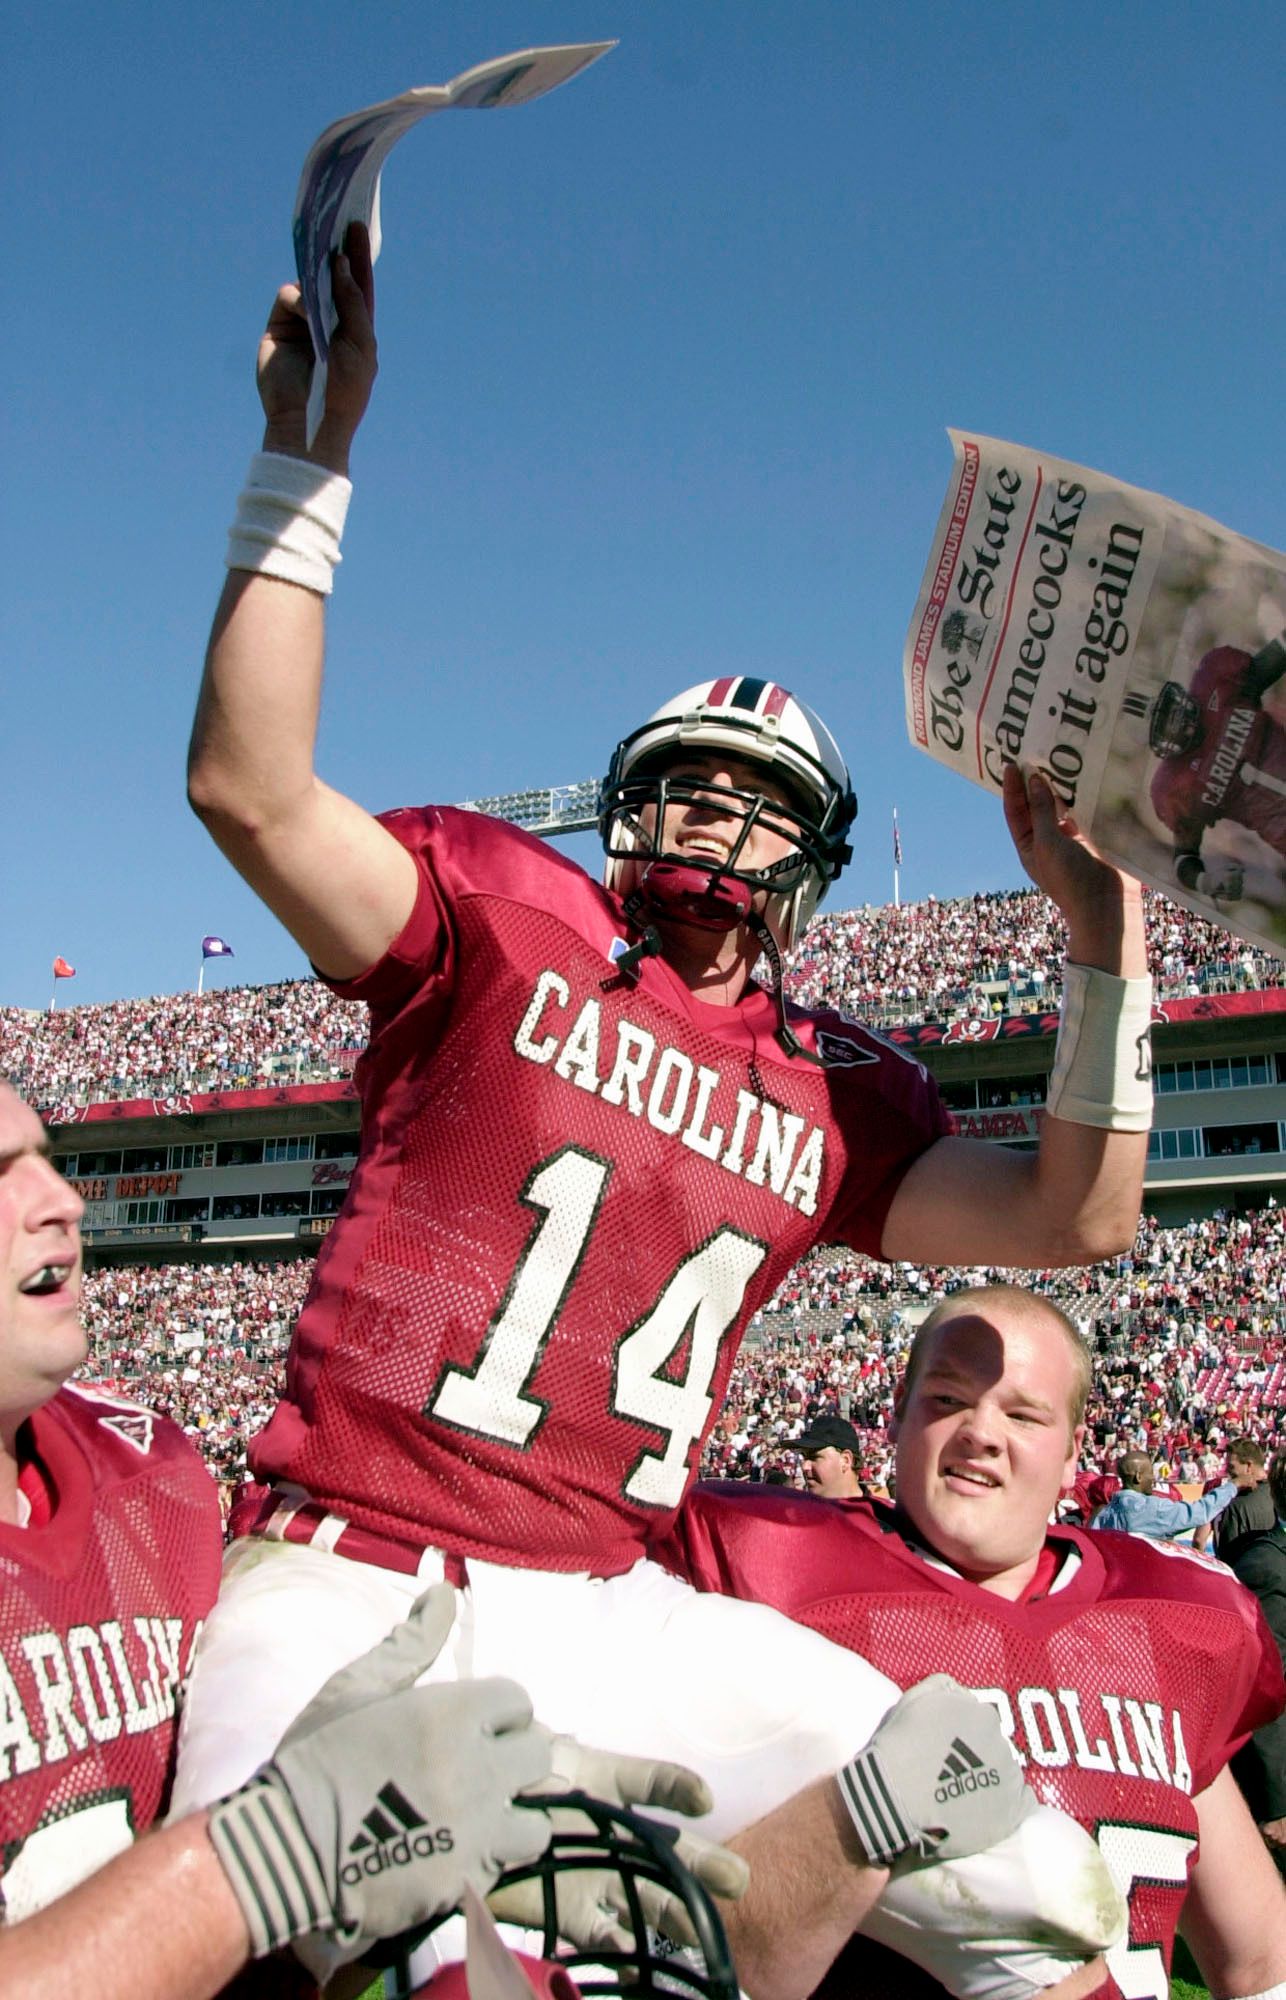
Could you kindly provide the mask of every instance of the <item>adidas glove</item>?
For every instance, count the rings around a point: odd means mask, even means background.
[[[1006,1838],[1038,1803],[1001,1728],[996,1710],[945,1675],[934,1675],[908,1690],[887,1714],[866,1746],[836,1775],[840,1791],[868,1861],[888,1867],[903,1857],[944,1859],[977,1853]]]
[[[531,1862],[545,1850],[551,1832],[545,1815],[513,1807],[514,1794],[544,1781],[550,1768],[550,1736],[532,1721],[528,1697],[514,1682],[498,1679],[415,1686],[444,1643],[454,1619],[454,1593],[441,1584],[420,1598],[407,1618],[383,1642],[331,1678],[285,1734],[272,1758],[244,1787],[210,1809],[209,1834],[245,1917],[256,1957],[310,1931],[326,1932],[355,1957],[367,1942],[409,1929],[460,1903],[467,1881],[485,1890],[506,1867]]]
[[[714,1801],[704,1780],[684,1766],[587,1748],[569,1736],[552,1739],[552,1776],[532,1789],[546,1795],[576,1789],[613,1806],[657,1808],[691,1817],[708,1813]],[[620,1878],[610,1870],[586,1868],[559,1876],[556,1886],[558,1932],[563,1939],[581,1949],[630,1949],[633,1943],[627,1899]],[[685,1833],[675,1839],[675,1853],[710,1893],[734,1901],[742,1895],[750,1878],[746,1862],[738,1855],[699,1836]],[[657,1885],[640,1880],[635,1884],[648,1925],[679,1944],[695,1946],[698,1942],[681,1899]],[[530,1880],[493,1893],[488,1900],[496,1917],[536,1930],[544,1923],[542,1883]],[[582,1813],[554,1808],[547,1816],[552,1830],[578,1832],[594,1829]]]

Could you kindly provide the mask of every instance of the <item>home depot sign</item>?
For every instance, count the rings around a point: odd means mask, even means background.
[[[181,1177],[179,1170],[154,1173],[122,1175],[116,1177],[114,1187],[108,1177],[71,1179],[68,1184],[87,1202],[100,1201],[112,1198],[138,1198],[171,1196],[178,1193]]]

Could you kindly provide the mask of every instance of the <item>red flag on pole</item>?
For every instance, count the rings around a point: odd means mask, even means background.
[[[76,976],[74,968],[63,956],[59,955],[54,958],[52,968],[54,979],[69,978]]]

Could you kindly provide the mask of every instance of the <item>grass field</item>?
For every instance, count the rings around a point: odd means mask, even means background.
[[[1172,1963],[1172,1973],[1171,2000],[1210,2000],[1209,1991],[1201,1981],[1199,1972],[1188,1949],[1181,1938],[1177,1938]]]

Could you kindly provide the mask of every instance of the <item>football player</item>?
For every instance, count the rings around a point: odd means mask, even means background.
[[[1068,915],[1068,1012],[1037,1157],[950,1138],[950,1119],[922,1068],[852,1021],[787,1005],[781,959],[844,862],[856,807],[843,758],[824,723],[777,683],[730,674],[685,692],[620,742],[602,790],[606,885],[509,824],[445,807],[370,815],[314,772],[325,602],[338,556],[350,449],[376,374],[369,247],[358,229],[333,267],[338,314],[320,429],[304,442],[311,345],[294,286],[280,292],[259,352],[266,434],[237,515],[194,728],[189,796],[217,841],[337,990],[370,1003],[360,1159],[297,1326],[285,1399],[254,1448],[254,1471],[272,1489],[232,1553],[185,1717],[179,1797],[191,1803],[238,1782],[327,1668],[378,1635],[423,1582],[443,1575],[466,1591],[451,1667],[514,1673],[552,1724],[694,1764],[713,1784],[719,1837],[843,1766],[897,1692],[846,1654],[749,1607],[703,1603],[640,1557],[681,1500],[720,1404],[742,1327],[797,1259],[824,1235],[891,1258],[1059,1264],[1125,1247],[1135,1233],[1149,1113],[1147,988],[1139,895],[1062,821],[1047,786],[1009,773],[1006,810],[1024,863]]]
[[[0,1600],[0,1896],[6,1923],[26,1917],[123,1849],[156,1818],[166,1801],[173,1759],[178,1694],[200,1626],[217,1593],[222,1537],[216,1491],[196,1454],[175,1426],[127,1403],[65,1382],[86,1356],[80,1313],[82,1200],[52,1165],[41,1121],[7,1084],[0,1083],[0,1553],[6,1581]]]
[[[1151,786],[1152,805],[1175,839],[1174,868],[1179,884],[1222,905],[1239,902],[1244,890],[1244,868],[1229,857],[1209,866],[1202,852],[1203,837],[1221,818],[1236,822],[1260,837],[1281,859],[1286,860],[1286,731],[1260,704],[1286,671],[1286,637],[1278,637],[1253,655],[1232,646],[1215,647],[1203,656],[1188,687],[1167,680],[1150,705],[1142,694],[1126,694],[1123,712],[1148,718],[1148,748],[1160,761]]]
[[[551,1839],[547,1814],[513,1807],[514,1794],[559,1772],[627,1800],[662,1798],[682,1812],[704,1807],[704,1791],[690,1773],[552,1743],[519,1687],[498,1679],[419,1688],[456,1615],[452,1592],[429,1591],[383,1644],[330,1681],[244,1788],[205,1811],[150,1833],[170,1790],[177,1698],[217,1585],[223,1536],[215,1486],[176,1426],[130,1403],[65,1382],[87,1352],[80,1317],[82,1199],[53,1167],[41,1121],[6,1084],[0,1083],[0,1679],[0,1989],[9,1994],[93,1989],[104,2000],[205,2000],[249,1960],[320,1929],[335,1963],[458,1903],[466,1882],[486,1890],[505,1865],[533,1862]],[[717,1881],[720,1865],[702,1849],[691,1856]],[[735,1890],[740,1868],[718,1885]]]
[[[1048,1300],[1013,1288],[987,1287],[950,1295],[918,1331],[896,1403],[896,1506],[864,1502],[820,1505],[807,1497],[738,1486],[698,1486],[661,1554],[703,1588],[736,1592],[776,1606],[906,1682],[946,1660],[960,1680],[995,1704],[1036,1792],[1092,1830],[1130,1910],[1129,1935],[1107,1954],[1106,1996],[1165,1995],[1176,1925],[1183,1931],[1215,1995],[1286,1994],[1286,1895],[1227,1767],[1232,1753],[1286,1701],[1277,1651],[1252,1598],[1218,1565],[1190,1551],[1129,1536],[1046,1525],[1058,1494],[1075,1479],[1091,1360],[1072,1323]],[[883,1904],[863,1929],[897,1949],[941,1918],[929,1893],[916,1910],[909,1892],[896,1912]],[[861,1939],[837,1967],[835,1992],[873,1990],[879,1980]],[[780,1923],[783,1955],[794,1941],[788,1910],[760,1904],[760,1923]],[[905,1967],[886,1990],[921,1991]],[[733,1912],[728,1929],[737,1952],[741,1919]],[[962,1759],[953,1780],[967,1787],[972,1775]]]

